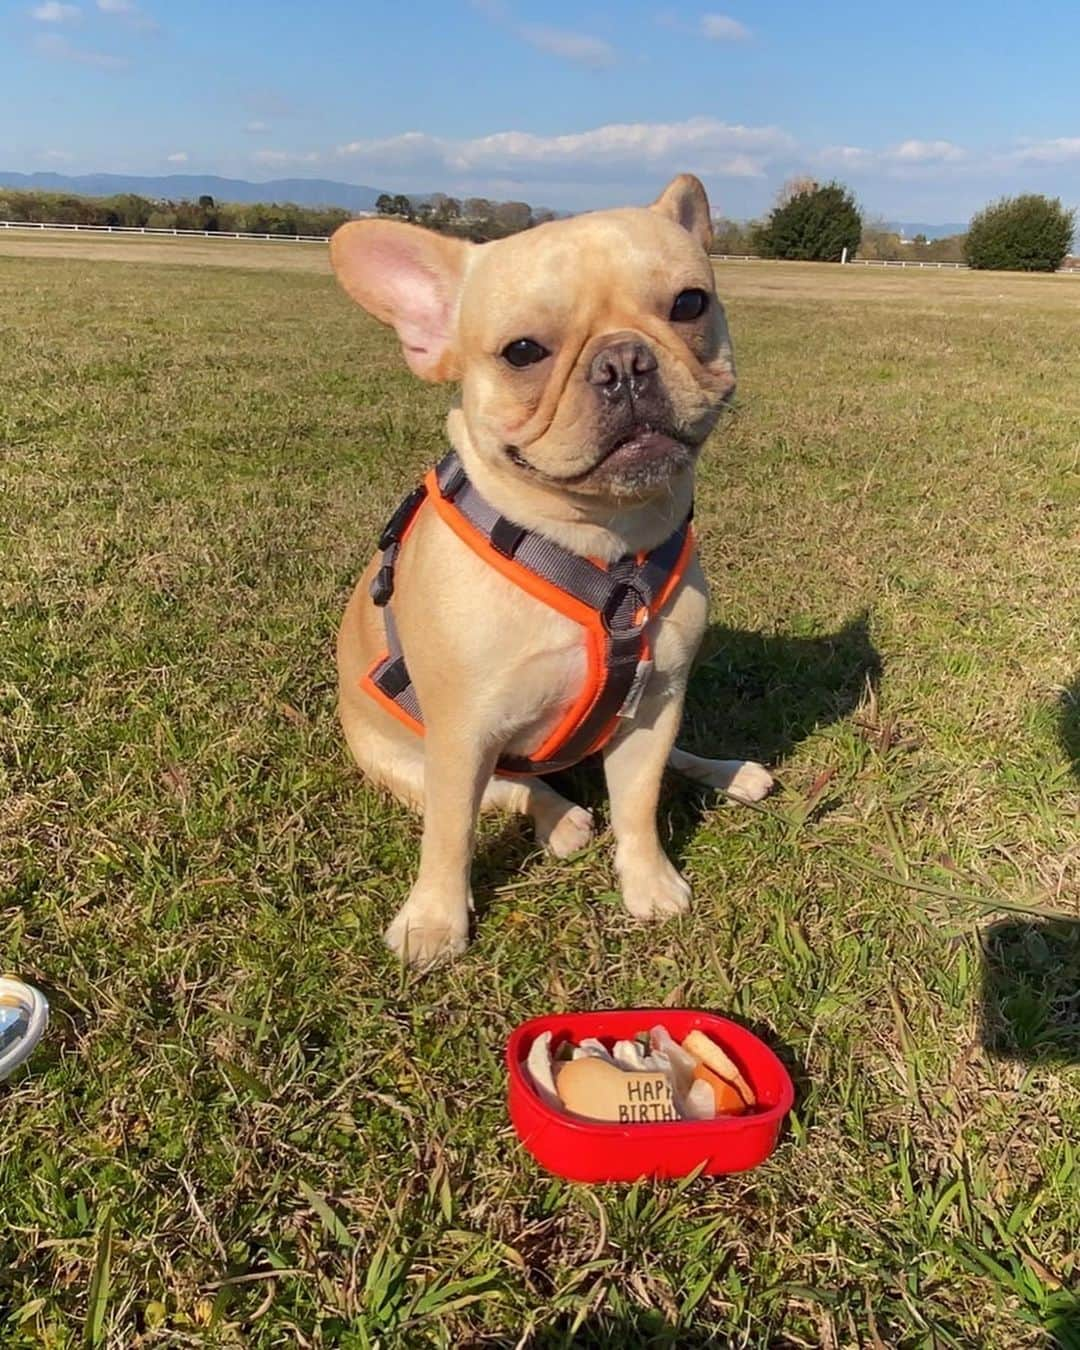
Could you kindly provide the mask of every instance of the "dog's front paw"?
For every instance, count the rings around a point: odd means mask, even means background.
[[[537,824],[537,838],[556,858],[565,859],[584,848],[591,842],[593,835],[593,818],[591,812],[579,806],[572,805],[547,827]]]
[[[661,855],[654,863],[646,865],[635,863],[616,863],[623,901],[630,914],[640,920],[662,920],[687,912],[691,902],[691,887],[665,856]]]
[[[466,949],[468,942],[468,909],[463,907],[460,913],[445,906],[418,899],[410,898],[394,918],[384,935],[385,944],[405,963],[421,969],[426,969],[459,955]]]

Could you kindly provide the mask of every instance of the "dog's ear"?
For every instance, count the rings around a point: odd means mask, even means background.
[[[698,178],[689,174],[682,174],[674,178],[652,205],[650,209],[668,217],[683,227],[707,250],[712,240],[712,232],[709,202],[704,187]]]
[[[334,233],[330,246],[331,263],[339,281],[347,293],[381,322],[395,327],[406,360],[415,374],[428,381],[450,380],[461,374],[455,346],[456,311],[470,243],[402,222],[368,219],[348,222]]]

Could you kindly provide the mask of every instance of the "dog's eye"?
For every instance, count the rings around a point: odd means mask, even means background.
[[[503,349],[501,355],[510,365],[516,368],[522,368],[539,362],[549,355],[548,350],[533,340],[526,338],[521,338],[510,343]]]
[[[678,322],[687,322],[695,320],[702,316],[708,307],[709,295],[702,289],[693,288],[682,291],[675,299],[670,314],[671,321]]]

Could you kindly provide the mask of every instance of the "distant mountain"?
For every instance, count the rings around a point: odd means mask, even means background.
[[[154,176],[97,174],[72,176],[48,172],[23,174],[0,170],[0,186],[16,189],[61,192],[96,197],[127,193],[153,198],[196,200],[200,195],[209,195],[220,201],[238,203],[285,202],[314,207],[334,206],[355,211],[372,210],[381,190],[372,187],[318,179],[280,179],[263,182],[253,182],[210,175],[178,175]]]
[[[911,239],[922,233],[929,241],[966,233],[968,229],[968,223],[955,223],[933,224],[914,222],[889,222],[888,228],[898,233],[904,238]]]

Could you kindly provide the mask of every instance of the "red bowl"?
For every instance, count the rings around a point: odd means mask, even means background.
[[[509,1112],[514,1129],[526,1149],[544,1169],[569,1180],[589,1182],[633,1181],[644,1178],[678,1178],[701,1167],[704,1174],[717,1175],[749,1170],[771,1155],[795,1096],[791,1079],[777,1056],[747,1029],[723,1017],[697,1010],[658,1008],[539,1016],[516,1027],[508,1042],[506,1056],[509,1078]],[[708,1121],[684,1121],[626,1124],[592,1121],[561,1112],[547,1105],[535,1091],[523,1065],[533,1041],[545,1031],[552,1032],[552,1053],[565,1039],[577,1043],[587,1037],[597,1037],[610,1048],[616,1040],[630,1038],[660,1024],[680,1043],[691,1030],[700,1029],[718,1043],[736,1063],[756,1095],[758,1108],[747,1115],[723,1117]]]

